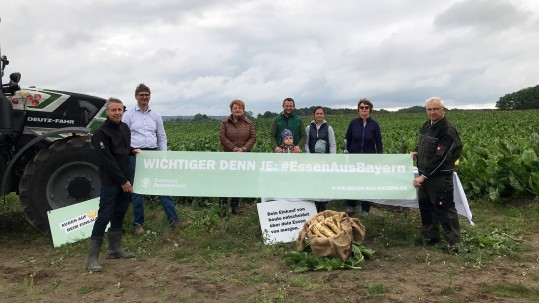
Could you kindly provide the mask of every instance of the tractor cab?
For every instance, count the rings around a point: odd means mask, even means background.
[[[38,89],[34,87],[21,89],[19,85],[21,73],[12,73],[6,84],[3,79],[5,67],[9,64],[8,58],[0,54],[0,196],[13,192],[19,195],[20,204],[29,223],[47,235],[50,230],[47,215],[48,211],[88,200],[99,196],[101,185],[98,169],[99,160],[91,144],[89,134],[105,120],[105,99],[83,94],[47,89]]]

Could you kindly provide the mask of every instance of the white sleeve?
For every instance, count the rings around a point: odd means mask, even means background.
[[[336,143],[335,138],[334,131],[332,127],[328,125],[328,129],[329,149],[330,153],[335,154],[336,152]]]
[[[304,149],[305,153],[310,153],[309,148],[309,136],[310,128],[310,124],[306,127],[305,132],[306,130],[306,137]]]

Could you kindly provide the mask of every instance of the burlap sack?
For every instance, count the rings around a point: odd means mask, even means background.
[[[307,237],[314,255],[324,257],[328,256],[333,257],[337,257],[344,261],[350,257],[352,241],[361,242],[365,236],[365,227],[360,223],[359,219],[350,217],[344,212],[337,212],[330,210],[322,211],[314,217],[307,221],[300,232],[296,241],[298,251],[304,251],[306,243],[305,242]],[[336,214],[341,218],[341,227],[342,231],[331,237],[325,237],[315,234],[310,226],[309,222],[316,217],[321,215],[325,218],[333,216]]]

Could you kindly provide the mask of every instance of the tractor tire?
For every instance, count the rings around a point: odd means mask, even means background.
[[[90,142],[90,136],[77,136],[55,141],[52,145],[39,151],[35,157],[27,164],[19,185],[19,194],[20,202],[27,220],[43,234],[50,234],[50,229],[47,213],[48,211],[88,200],[99,196],[101,188],[101,182],[98,169],[99,161],[97,155]]]

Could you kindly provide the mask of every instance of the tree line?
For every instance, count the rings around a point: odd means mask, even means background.
[[[504,110],[518,110],[535,109],[539,109],[539,85],[536,86],[525,88],[513,93],[507,94],[499,99],[496,104],[496,108]]]
[[[497,101],[495,107],[502,110],[516,110],[539,109],[539,85],[536,86],[525,88],[513,93],[506,94]],[[336,108],[323,107],[326,115],[352,115],[357,114],[357,108]],[[273,118],[275,117],[280,113],[268,111],[259,114],[255,117],[252,111],[246,111],[245,114],[249,119],[258,118]],[[185,119],[179,116],[175,119],[171,119],[171,121],[177,121],[192,120],[197,121],[212,120],[212,118],[207,116],[208,115],[198,113],[191,119]],[[398,113],[411,113],[424,112],[424,106],[419,106],[419,105],[397,110]],[[295,109],[295,114],[302,116],[311,116],[316,106],[309,107]],[[382,109],[372,111],[376,113],[389,113],[389,111]]]

